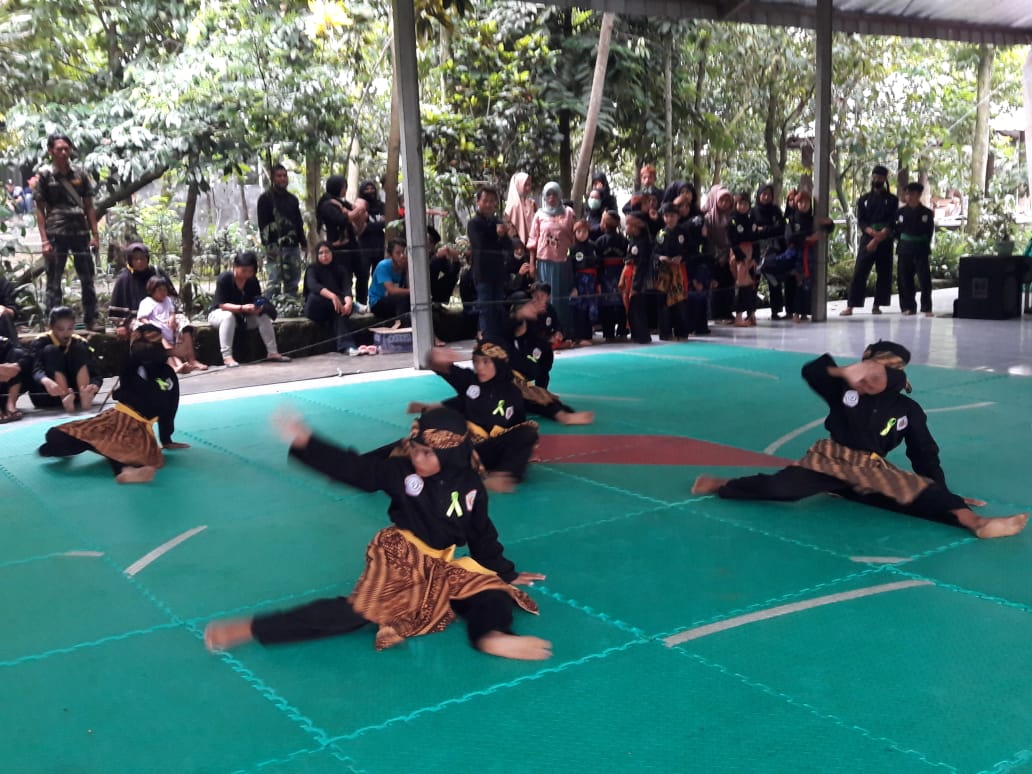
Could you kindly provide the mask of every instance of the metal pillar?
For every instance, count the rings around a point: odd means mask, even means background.
[[[427,233],[421,124],[414,7],[413,0],[392,0],[393,32],[393,57],[400,97],[401,147],[401,165],[405,203],[405,229],[408,247],[408,270],[412,312],[414,367],[419,368],[424,366],[433,343],[432,309],[430,296],[427,245]]]
[[[816,89],[814,173],[814,215],[816,219],[828,217],[830,196],[830,162],[831,148],[830,119],[832,75],[832,0],[816,0]],[[822,239],[817,244],[817,256],[814,262],[812,279],[813,297],[812,319],[816,322],[825,322],[827,318],[827,286],[828,240]]]

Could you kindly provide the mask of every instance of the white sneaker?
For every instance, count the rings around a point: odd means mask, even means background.
[[[360,351],[360,348],[352,347],[347,349],[347,355],[350,357],[354,357],[359,356],[365,354],[364,352]]]
[[[369,312],[369,306],[360,302],[353,302],[353,310],[359,314],[365,314]]]

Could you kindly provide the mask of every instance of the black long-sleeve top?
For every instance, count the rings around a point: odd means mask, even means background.
[[[89,376],[89,383],[99,387],[103,385],[103,378],[98,371],[94,355],[94,351],[87,340],[77,334],[72,335],[67,345],[62,347],[50,333],[43,333],[31,341],[26,351],[26,356],[22,362],[28,365],[33,379],[37,384],[41,384],[43,379],[47,377],[44,359],[44,350],[50,345],[60,348],[67,356],[74,348],[76,357],[79,361],[85,363]],[[26,369],[23,364],[23,373]]]
[[[864,194],[858,199],[857,208],[857,226],[863,238],[871,239],[864,231],[869,227],[879,230],[893,224],[895,220],[899,206],[898,198],[885,190],[880,191],[870,191]]]
[[[158,435],[162,445],[170,443],[174,432],[174,420],[178,409],[180,394],[178,378],[172,368],[164,361],[157,363],[145,363],[130,351],[129,361],[120,375],[119,385],[112,395],[115,400],[130,407],[142,416],[148,418],[158,417]]]
[[[678,258],[685,259],[688,249],[687,240],[687,235],[684,229],[679,224],[673,228],[663,227],[656,235],[653,245],[653,259],[657,269],[661,264],[660,259],[664,257],[669,259]]]
[[[753,240],[775,240],[778,244],[782,243],[786,226],[786,219],[780,207],[775,204],[761,204],[757,203],[750,211],[749,215],[754,227]]]
[[[338,198],[326,196],[317,204],[317,219],[325,227],[326,239],[333,249],[338,250],[342,249],[355,239],[355,231],[347,212],[350,207],[344,200]]]
[[[510,582],[518,576],[514,564],[506,558],[495,527],[488,514],[488,498],[480,477],[470,468],[457,471],[448,468],[429,478],[418,477],[409,459],[402,457],[382,458],[339,447],[313,435],[304,449],[292,448],[289,456],[333,479],[367,492],[384,491],[390,498],[388,516],[393,524],[410,532],[435,549],[468,545],[470,554],[481,565],[497,573],[501,579]]]
[[[653,288],[655,281],[655,272],[653,266],[652,245],[650,236],[646,234],[630,237],[628,241],[628,251],[627,256],[634,265],[634,273],[632,285],[632,291],[636,293],[645,291]]]
[[[728,229],[728,238],[731,245],[736,246],[742,243],[751,242],[755,239],[754,226],[751,215],[751,212],[741,213],[736,210],[730,217]]]
[[[595,250],[599,260],[604,265],[612,261],[618,259],[622,262],[627,255],[628,241],[623,235],[616,231],[610,232],[603,232],[595,242]]]
[[[507,270],[507,261],[512,252],[512,239],[506,235],[498,236],[497,227],[502,221],[497,218],[487,218],[477,213],[468,222],[467,233],[472,254],[472,265],[474,278],[477,283],[503,283],[508,279]]]
[[[589,270],[597,270],[599,261],[597,257],[595,244],[589,240],[588,241],[576,242],[569,248],[568,259],[574,272]]]
[[[322,290],[326,289],[341,299],[352,296],[352,275],[349,269],[340,263],[332,262],[328,265],[324,265],[318,262],[308,265],[305,276],[305,295],[320,295]]]
[[[802,376],[811,388],[827,402],[830,411],[824,425],[834,441],[850,448],[875,453],[883,457],[902,443],[906,443],[906,452],[914,472],[945,486],[945,475],[940,465],[939,449],[927,426],[927,417],[918,403],[902,393],[906,380],[905,373],[896,369],[886,369],[889,384],[884,391],[875,395],[862,395],[852,389],[844,379],[829,375],[828,368],[838,365],[831,355],[825,354],[802,367]]]
[[[526,421],[526,412],[523,396],[509,376],[501,374],[484,383],[479,382],[474,371],[453,364],[446,373],[439,374],[456,390],[456,397],[443,402],[445,406],[459,411],[469,423],[474,424],[488,436],[494,436]]]
[[[920,204],[916,207],[901,206],[898,210],[894,227],[894,236],[900,240],[900,247],[929,250],[935,229],[933,210]]]
[[[178,296],[175,289],[166,273],[162,270],[156,267],[148,265],[146,269],[135,271],[128,267],[122,270],[116,278],[113,286],[110,307],[110,316],[123,318],[135,316],[142,300],[147,297],[146,286],[148,281],[153,277],[158,276],[164,278],[169,284],[169,295],[173,297]]]
[[[16,300],[16,289],[14,285],[4,277],[0,277],[0,306],[8,307],[13,310],[16,316],[18,312]],[[17,329],[12,316],[4,314],[0,314],[0,335],[13,340],[17,345]]]
[[[260,237],[263,245],[268,246],[293,247],[303,245],[305,241],[305,231],[298,198],[287,191],[282,191],[273,187],[262,193],[257,200],[257,218]]]

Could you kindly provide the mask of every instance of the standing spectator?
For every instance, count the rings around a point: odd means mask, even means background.
[[[595,172],[591,179],[591,183],[590,190],[598,191],[600,195],[602,204],[600,208],[600,213],[617,207],[616,199],[611,190],[609,185],[607,176],[601,172]]]
[[[389,256],[378,263],[373,273],[369,291],[369,305],[372,311],[377,317],[384,318],[407,317],[411,304],[410,293],[407,280],[407,243],[400,239],[392,239],[388,244]]]
[[[904,206],[899,208],[895,225],[895,235],[899,242],[897,249],[898,259],[898,268],[897,272],[901,310],[903,315],[914,315],[917,311],[915,296],[915,272],[920,283],[921,290],[920,311],[926,316],[933,317],[931,292],[930,253],[931,243],[934,233],[934,212],[920,203],[924,185],[914,182],[906,186],[904,196]]]
[[[790,274],[782,276],[772,269],[772,264],[768,262],[785,251],[785,239],[786,221],[782,210],[775,202],[773,185],[768,183],[762,186],[757,193],[755,205],[750,213],[757,259],[768,285],[771,319],[776,320],[781,319],[783,312],[789,312],[793,307],[795,286]]]
[[[272,186],[260,195],[257,204],[257,218],[260,237],[265,250],[269,293],[297,297],[302,263],[302,249],[307,250],[307,242],[298,198],[287,190],[289,181],[287,169],[281,164],[276,164],[271,171]]]
[[[599,301],[599,317],[604,339],[611,342],[624,339],[627,335],[627,323],[626,314],[619,291],[619,282],[627,255],[628,241],[620,232],[620,218],[617,210],[609,210],[602,218],[603,233],[596,242],[596,251],[600,264],[599,277],[601,297]]]
[[[654,208],[658,208],[658,204],[663,195],[663,189],[657,186],[657,173],[655,168],[651,163],[646,163],[641,167],[638,178],[639,182],[638,190],[634,192],[636,196],[651,196],[655,198]],[[632,211],[643,211],[648,212],[648,208],[642,206],[641,200],[635,201],[633,199],[628,201],[622,209],[625,214]]]
[[[863,308],[867,291],[867,283],[872,267],[876,273],[876,286],[872,314],[881,314],[881,307],[889,304],[891,299],[893,260],[893,227],[899,207],[898,198],[887,189],[888,169],[881,164],[872,169],[871,190],[859,198],[857,205],[857,226],[861,233],[858,253],[846,308],[840,312],[841,316],[851,316],[855,308]]]
[[[94,285],[95,270],[93,252],[99,245],[99,234],[93,200],[95,193],[94,182],[84,168],[70,164],[75,149],[70,139],[62,133],[52,133],[47,140],[47,147],[53,161],[39,170],[35,193],[37,223],[46,265],[46,311],[61,306],[63,299],[62,282],[68,255],[72,254],[74,267],[80,281],[85,327],[89,330],[97,330],[97,300]]]
[[[712,297],[712,319],[719,321],[731,322],[735,294],[735,279],[729,265],[730,243],[728,228],[734,205],[732,193],[721,185],[714,185],[709,191],[704,211],[709,259],[714,269],[713,278],[716,284]]]
[[[599,321],[598,270],[598,259],[594,243],[590,238],[590,223],[585,219],[576,222],[574,226],[574,235],[576,240],[570,248],[569,259],[574,273],[573,288],[571,292],[570,304],[574,320],[572,335],[578,346],[591,346],[593,337],[593,327]]]
[[[505,213],[505,219],[515,227],[519,240],[525,244],[529,238],[532,221],[537,208],[536,202],[531,195],[532,180],[529,174],[524,172],[517,172],[511,178],[506,200]]]
[[[353,203],[350,216],[355,235],[353,246],[348,250],[348,265],[354,277],[355,297],[360,312],[368,301],[370,270],[384,257],[383,230],[370,220],[368,204],[365,199],[359,198]]]
[[[353,207],[345,198],[347,187],[347,179],[339,175],[332,175],[326,181],[325,192],[316,206],[317,228],[325,229],[326,241],[330,247],[335,263],[346,264],[349,257],[349,248],[353,246],[355,241],[355,232],[350,219],[350,213]],[[351,266],[346,266],[349,276],[352,270]]]
[[[213,305],[207,320],[217,331],[224,364],[230,368],[239,366],[239,362],[233,357],[233,344],[238,323],[243,322],[248,329],[257,328],[267,351],[267,360],[275,362],[289,362],[290,358],[279,353],[272,321],[275,311],[269,302],[262,296],[260,284],[257,279],[257,255],[252,251],[246,251],[235,255],[233,268],[220,274],[216,281]]]
[[[363,249],[371,267],[375,267],[385,254],[386,230],[386,224],[385,207],[375,180],[367,179],[360,183],[356,203],[360,201],[365,203],[367,212],[367,224],[363,236]],[[365,301],[361,293],[358,300]]]
[[[569,303],[569,295],[572,288],[572,270],[567,259],[569,248],[574,243],[573,226],[575,218],[573,210],[562,202],[560,186],[555,182],[548,182],[543,190],[544,204],[535,214],[529,238],[526,245],[531,255],[531,265],[538,281],[549,284],[555,299],[561,327],[564,335],[572,329],[572,321]]]
[[[508,263],[512,254],[512,243],[506,224],[496,216],[499,200],[497,189],[490,186],[482,186],[476,193],[476,212],[467,225],[467,232],[472,253],[472,267],[479,309],[479,330],[485,335],[501,337],[505,334],[507,313],[502,304],[505,297],[508,274]]]

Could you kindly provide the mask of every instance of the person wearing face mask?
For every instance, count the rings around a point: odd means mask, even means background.
[[[129,359],[119,378],[119,385],[113,392],[115,406],[93,417],[58,425],[48,430],[44,444],[39,447],[38,454],[44,457],[67,457],[90,451],[104,456],[108,461],[119,483],[144,483],[153,480],[157,469],[164,465],[163,450],[188,448],[188,444],[173,441],[174,423],[179,401],[179,384],[175,373],[168,363],[160,328],[148,323],[139,326],[131,335]],[[156,421],[158,425],[157,438],[152,426]]]
[[[852,315],[855,308],[862,308],[865,304],[867,281],[872,269],[876,272],[876,287],[872,314],[881,314],[881,307],[890,304],[893,266],[893,228],[899,206],[898,198],[889,191],[887,183],[888,169],[880,164],[872,169],[871,190],[859,198],[857,206],[857,225],[861,235],[853,278],[850,286],[847,307],[840,313],[843,317]]]
[[[589,229],[589,237],[591,241],[597,240],[602,233],[602,218],[605,212],[603,205],[603,195],[600,189],[592,189],[588,194],[584,211],[584,217]]]

